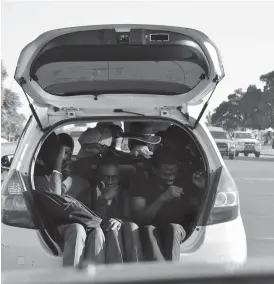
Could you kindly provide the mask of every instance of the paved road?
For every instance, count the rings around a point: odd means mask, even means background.
[[[258,159],[252,156],[248,157],[240,157],[236,160],[225,160],[228,167],[238,186],[240,193],[241,211],[248,242],[248,257],[261,256],[274,256],[274,157],[262,157]]]

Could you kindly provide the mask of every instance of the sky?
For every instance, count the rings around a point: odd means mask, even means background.
[[[251,83],[260,86],[259,76],[274,70],[274,19],[273,15],[274,7],[274,1],[260,2],[233,1],[229,2],[216,1],[206,2],[186,2],[182,1],[172,2],[153,1],[137,2],[128,1],[96,2],[87,1],[83,2],[79,1],[75,2],[35,1],[30,2],[24,1],[2,1],[1,30],[1,56],[10,76],[4,85],[19,93],[24,106],[19,110],[28,116],[30,112],[25,98],[22,91],[13,78],[20,51],[31,41],[45,31],[53,29],[74,26],[101,24],[155,24],[181,26],[201,30],[215,42],[221,52],[226,76],[218,86],[210,102],[208,109],[213,110],[232,93],[235,89],[240,88],[246,89]],[[191,109],[191,114],[196,116],[203,105]]]

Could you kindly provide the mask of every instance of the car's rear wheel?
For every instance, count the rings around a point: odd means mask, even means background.
[[[260,156],[260,152],[255,152],[255,157],[259,158]]]
[[[249,154],[247,153],[243,153],[245,154],[243,155],[247,157]]]

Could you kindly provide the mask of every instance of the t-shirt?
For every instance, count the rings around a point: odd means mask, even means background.
[[[112,218],[123,220],[127,219],[126,206],[128,201],[127,197],[127,193],[124,191],[122,189],[118,196],[114,199],[112,201],[110,205],[109,206],[105,200],[104,200],[99,196],[96,202],[94,210],[103,220],[103,223],[108,221],[111,217]]]
[[[199,203],[198,199],[195,195],[197,194],[197,190],[193,184],[186,178],[184,182],[181,180],[179,178],[175,185],[183,188],[184,194],[179,198],[174,198],[164,203],[157,213],[155,217],[151,222],[152,225],[159,226],[171,223],[180,224],[184,226],[188,225],[191,220],[193,213],[198,209]],[[156,176],[150,176],[150,178],[146,180],[142,180],[139,184],[135,186],[133,193],[134,197],[143,197],[146,201],[146,207],[148,207],[165,191],[161,187],[159,180]]]
[[[128,192],[121,188],[119,193],[117,197],[112,200],[111,204],[108,204],[106,200],[101,198],[101,193],[98,187],[94,187],[91,191],[91,196],[90,201],[91,201],[88,207],[101,217],[103,221],[102,220],[102,225],[106,225],[109,219],[113,218],[116,219],[124,221],[129,220],[129,197]],[[79,201],[87,195],[81,195],[83,196],[79,196]],[[88,193],[87,191],[86,194]]]

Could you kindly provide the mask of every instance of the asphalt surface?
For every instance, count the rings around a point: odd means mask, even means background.
[[[248,257],[257,257],[274,256],[274,156],[262,156],[259,158],[255,158],[253,154],[248,157],[240,156],[235,160],[229,160],[224,158],[230,172],[235,180],[238,186],[240,194],[240,203],[241,213],[246,232],[248,245]]]

